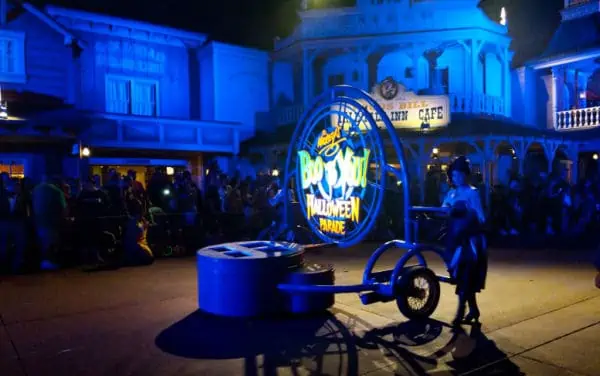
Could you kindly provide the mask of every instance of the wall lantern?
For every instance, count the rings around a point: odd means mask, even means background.
[[[595,160],[598,160],[598,156],[599,157],[597,153],[594,153],[592,157],[594,161]]]
[[[90,156],[91,155],[91,151],[89,147],[82,147],[81,152],[81,156],[86,158]]]
[[[436,147],[435,146],[432,150],[432,154],[436,155],[439,154],[439,149]]]
[[[169,177],[170,176],[174,175],[175,172],[173,167],[166,167],[166,173]]]
[[[271,172],[271,175],[274,177],[278,177],[279,175],[279,170],[275,168],[275,170],[274,168]]]

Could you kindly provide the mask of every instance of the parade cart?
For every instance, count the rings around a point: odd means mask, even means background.
[[[368,93],[344,84],[331,88],[317,98],[298,123],[289,146],[282,188],[284,197],[288,197],[287,190],[293,188],[306,223],[302,225],[320,239],[320,244],[303,245],[288,241],[298,223],[287,223],[292,203],[283,201],[283,220],[272,233],[272,239],[214,245],[198,250],[197,255],[199,309],[209,313],[231,317],[252,317],[285,314],[311,313],[326,310],[334,304],[335,294],[357,293],[363,304],[395,301],[401,313],[409,319],[427,318],[436,310],[440,296],[440,283],[454,283],[449,275],[437,275],[430,269],[424,256],[426,252],[437,255],[450,271],[450,261],[442,248],[416,242],[415,218],[426,213],[444,214],[446,209],[410,206],[409,178],[403,147],[386,112]],[[361,283],[353,285],[335,285],[333,266],[308,264],[303,257],[312,249],[331,245],[345,249],[361,242],[373,227],[381,211],[387,181],[399,186],[403,193],[404,240],[391,240],[375,249],[366,264]],[[387,251],[399,248],[405,251],[392,270],[374,271],[377,262]],[[287,234],[284,241],[279,241],[278,234]]]

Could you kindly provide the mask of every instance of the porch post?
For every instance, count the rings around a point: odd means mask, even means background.
[[[511,115],[511,92],[510,69],[510,58],[511,60],[510,53],[507,46],[504,50],[504,59],[503,57],[504,63],[503,68],[504,72],[503,77],[504,75],[504,112],[505,116],[510,117]]]
[[[515,154],[519,161],[519,169],[518,174],[524,175],[525,162],[528,150],[531,144],[531,143],[524,138],[516,142],[511,143],[515,151]]]
[[[307,49],[303,49],[303,91],[304,105],[308,106],[314,94],[314,88],[313,65],[313,59],[310,53]]]
[[[576,184],[579,180],[579,148],[577,144],[573,144],[568,146],[568,156],[571,162],[571,169],[570,173],[571,177],[571,184]]]
[[[362,68],[360,72],[360,76],[359,78],[361,87],[360,88],[368,92],[372,91],[370,86],[369,88],[370,79],[369,75],[370,73],[369,58],[370,55],[368,51],[361,51],[358,56],[359,63]]]
[[[479,56],[481,48],[483,43],[477,40],[473,39],[471,41],[471,92],[472,112],[477,114],[480,110],[480,106],[478,101],[479,95],[477,85],[480,80],[479,74],[480,75],[478,63],[479,63]]]
[[[557,113],[559,110],[559,106],[561,105],[561,101],[559,99],[559,94],[558,85],[563,82],[561,79],[562,70],[558,68],[552,68],[552,104],[551,108],[552,114],[552,120],[553,128],[556,129],[557,125]]]
[[[426,149],[425,141],[420,139],[418,146],[418,154],[417,158],[418,162],[417,171],[419,182],[419,195],[420,205],[424,204],[425,200],[425,187],[427,172],[427,165],[429,161],[429,155]]]

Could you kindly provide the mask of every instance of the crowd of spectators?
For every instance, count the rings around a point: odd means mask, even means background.
[[[125,265],[146,265],[152,263],[155,257],[187,254],[209,242],[252,238],[278,216],[268,200],[277,194],[277,182],[271,178],[262,176],[257,179],[241,179],[220,174],[215,168],[215,173],[208,174],[205,192],[194,181],[188,171],[169,176],[162,170],[157,170],[144,187],[133,170],[123,177],[114,170],[110,170],[103,185],[97,175],[81,181],[48,176],[35,186],[30,179],[11,178],[5,173],[0,175],[0,268],[5,272],[17,273],[30,269],[52,270],[64,266],[79,265],[110,267]]]
[[[198,187],[188,171],[170,176],[158,169],[144,185],[140,181],[133,170],[123,177],[112,169],[102,184],[98,175],[82,181],[50,177],[35,185],[28,179],[14,179],[5,174],[0,175],[0,269],[16,273],[30,269],[55,269],[61,266],[84,265],[101,265],[115,267],[123,265],[146,265],[152,263],[155,257],[188,254],[210,242],[232,241],[255,238],[264,229],[279,219],[280,213],[273,201],[280,189],[278,178],[268,175],[243,178],[221,174],[216,166],[211,166],[202,187]],[[571,186],[561,174],[541,175],[534,178],[512,177],[508,185],[492,187],[490,192],[488,226],[491,234],[499,237],[528,238],[533,234],[548,238],[560,236],[593,241],[594,230],[600,226],[600,179],[587,179]],[[394,183],[386,197],[384,212],[373,233],[383,239],[404,234],[390,230],[402,228],[402,203],[398,187]],[[427,177],[425,205],[439,206],[451,185],[445,173]],[[484,203],[485,188],[477,178],[472,183],[479,186]]]

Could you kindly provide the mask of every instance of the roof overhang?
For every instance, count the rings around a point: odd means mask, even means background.
[[[30,3],[19,0],[11,0],[12,2],[21,7],[28,12],[40,20],[54,30],[60,34],[64,35],[64,44],[70,46],[75,45],[82,49],[86,47],[86,43],[78,39],[75,35],[70,32],[49,15],[45,12],[39,9]]]
[[[199,47],[205,43],[207,39],[206,35],[148,23],[139,21],[123,19],[121,18],[52,6],[45,7],[47,13],[68,29],[98,34],[112,35],[154,43],[181,46]]]
[[[577,62],[600,57],[600,48],[592,48],[584,51],[561,55],[548,57],[543,58],[532,61],[526,64],[536,70],[545,69]]]

